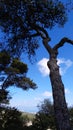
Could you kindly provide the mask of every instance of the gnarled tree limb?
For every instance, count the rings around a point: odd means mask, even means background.
[[[49,38],[44,38],[43,40],[43,44],[46,49],[48,52],[49,53],[51,54],[52,49],[50,45],[48,44],[49,40]]]
[[[65,37],[61,39],[59,43],[55,45],[53,49],[55,50],[59,50],[57,49],[61,47],[66,43],[68,43],[73,45],[73,40],[70,39],[66,37]]]

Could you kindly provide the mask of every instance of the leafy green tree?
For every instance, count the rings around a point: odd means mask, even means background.
[[[41,129],[45,130],[49,128],[49,129],[56,130],[55,118],[53,104],[48,100],[50,99],[46,99],[37,107],[39,107],[39,111],[37,112],[34,120],[33,121],[33,127],[37,130],[43,130]]]
[[[15,85],[18,87],[23,88],[21,89],[26,90],[30,88],[34,89],[36,88],[36,84],[33,81],[26,77],[26,74],[28,70],[28,68],[26,64],[20,61],[20,59],[16,58],[12,58],[9,53],[5,50],[1,50],[3,51],[0,51],[0,75],[1,73],[0,78],[0,130],[24,130],[22,129],[26,127],[27,120],[28,121],[25,115],[24,119],[23,121],[21,116],[22,114],[17,109],[8,107],[6,105],[9,103],[10,99],[11,98],[7,89],[9,87]]]
[[[7,36],[8,42],[7,41],[4,47],[3,44],[0,44],[0,45],[2,49],[6,47],[7,51],[10,52],[11,52],[12,56],[16,56],[15,55],[19,56],[23,51],[28,53],[29,58],[30,56],[35,54],[35,50],[39,47],[37,40],[39,37],[42,41],[42,43],[46,49],[49,55],[49,60],[47,64],[49,69],[50,69],[50,78],[52,86],[53,95],[54,103],[55,114],[57,130],[71,130],[68,112],[68,110],[65,98],[64,86],[60,75],[59,72],[59,65],[58,67],[57,62],[58,50],[66,43],[68,43],[73,45],[73,41],[68,38],[65,37],[61,39],[59,43],[55,44],[53,47],[48,43],[52,40],[51,39],[49,35],[49,29],[51,29],[57,24],[63,27],[67,20],[66,8],[62,2],[58,0],[39,0],[41,1],[33,0],[28,0],[30,1],[24,0],[2,0],[0,3],[1,7],[0,8],[0,26],[1,26],[3,31],[5,32]],[[9,38],[8,36],[9,34]]]
[[[28,68],[26,64],[20,61],[20,59],[16,58],[12,58],[6,50],[2,50],[0,53],[0,73],[1,71],[0,81],[3,83],[0,85],[1,89],[5,89],[4,90],[8,88],[10,86],[16,85],[18,87],[23,88],[21,89],[26,90],[30,88],[34,89],[36,88],[36,84],[32,81],[34,80],[30,80],[30,78],[26,77],[26,74],[28,70]]]

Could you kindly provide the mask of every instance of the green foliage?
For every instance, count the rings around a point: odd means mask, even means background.
[[[21,120],[23,123],[23,127],[26,126],[29,121],[29,119],[27,115],[22,116],[22,113],[21,115]]]
[[[37,88],[35,83],[31,80],[30,79],[30,78],[20,76],[16,75],[12,75],[9,77],[8,78],[5,84],[4,83],[4,87],[9,87],[11,84],[11,86],[16,85],[16,87],[22,88],[24,90],[28,90],[30,88],[34,89]]]
[[[0,127],[4,130],[17,130],[15,129],[20,130],[22,130],[23,125],[21,119],[20,118],[21,114],[17,109],[13,108],[9,108],[5,107],[7,108],[3,107],[0,107]],[[25,122],[24,121],[24,123],[25,123]]]
[[[33,128],[36,130],[46,130],[48,128],[52,130],[56,130],[55,118],[53,104],[48,100],[50,99],[46,99],[42,102],[40,102],[42,103],[38,106],[39,110],[36,114],[34,119],[33,122]],[[70,107],[68,108],[70,117],[70,122],[73,129],[73,107]]]
[[[26,74],[28,70],[27,64],[26,64],[22,62],[21,62],[19,58],[13,58],[9,55],[10,54],[6,52],[8,51],[4,51],[0,52],[0,69],[1,67],[0,71],[2,72],[0,78],[1,83],[2,81],[1,88],[5,89],[9,87],[10,86],[16,85],[18,87],[22,88],[24,90],[28,90],[30,88],[34,89],[36,88],[36,84],[32,81],[34,80],[29,79],[31,78],[26,77]]]
[[[18,58],[14,58],[16,59],[13,59],[11,66],[13,69],[17,69],[19,72],[20,73],[22,74],[27,72],[28,68],[27,69],[27,65],[22,62],[20,62]]]
[[[33,121],[34,117],[35,119],[35,114],[26,112],[22,112],[22,118],[26,118],[24,117],[27,116],[29,120],[29,121]]]
[[[33,80],[30,80],[30,78],[23,78],[23,81],[27,84],[28,84],[28,86],[30,86],[30,88],[32,88],[34,89],[37,88],[36,84],[33,82]],[[29,87],[28,87],[29,88]]]
[[[26,116],[25,115],[23,119],[22,113],[17,110],[17,109],[9,107],[6,106],[7,102],[8,104],[10,99],[9,92],[7,90],[1,89],[0,90],[0,130],[24,130],[26,127],[26,125],[29,120],[30,119]]]
[[[54,113],[54,109],[52,103],[48,100],[50,99],[45,99],[41,104],[40,106],[39,104],[39,110],[35,117],[34,122],[33,120],[33,125],[36,130],[38,129],[39,130],[43,130],[41,129],[45,130],[49,128],[53,130],[56,130],[55,119]]]
[[[20,118],[21,114],[22,113],[17,110],[18,109],[7,107],[6,104],[9,103],[10,98],[9,93],[7,90],[1,89],[0,90],[0,130],[17,130],[15,129],[21,130],[23,126],[22,122]]]
[[[5,69],[5,73],[8,74],[17,74],[21,75],[26,74],[28,70],[27,66],[28,65],[22,62],[17,58],[13,58],[11,61],[10,65],[6,68]]]

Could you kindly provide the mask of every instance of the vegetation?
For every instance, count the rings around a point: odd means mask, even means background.
[[[55,117],[54,113],[54,109],[53,104],[48,100],[50,99],[46,99],[39,105],[38,106],[39,110],[36,114],[36,115],[24,112],[20,112],[16,109],[14,108],[6,107],[6,105],[4,106],[3,104],[3,107],[1,102],[3,101],[0,102],[0,130],[17,130],[15,129],[22,130],[43,130],[41,129],[46,130],[47,128],[51,128],[52,130],[56,130]],[[73,128],[73,108],[71,108],[73,107],[69,108],[70,116],[71,125]],[[32,126],[27,126],[27,123],[30,121],[32,121]],[[7,99],[5,96],[5,100]],[[8,97],[8,94],[7,95]],[[4,102],[3,103],[4,105]]]
[[[69,108],[70,118],[70,120],[72,128],[73,130],[73,106]]]
[[[43,44],[47,51],[49,56],[49,60],[47,64],[49,69],[50,69],[50,78],[52,86],[53,94],[54,105],[55,113],[56,124],[57,130],[71,130],[71,128],[69,118],[68,110],[65,98],[64,87],[61,77],[59,73],[59,66],[57,65],[57,61],[58,51],[65,43],[69,43],[73,45],[73,41],[68,38],[65,37],[61,39],[59,43],[55,44],[53,48],[49,43],[51,40],[50,36],[49,35],[49,29],[51,29],[57,24],[63,27],[67,20],[66,8],[62,2],[58,0],[39,0],[41,1],[33,0],[28,0],[30,1],[24,0],[2,0],[0,3],[1,7],[0,8],[0,26],[2,29],[6,34],[6,42],[5,47],[2,43],[0,44],[1,48],[0,47],[1,50],[6,49],[6,52],[9,52],[12,57],[19,57],[22,52],[27,52],[29,58],[31,58],[31,55],[35,55],[35,50],[38,49],[39,46],[37,40],[40,38],[42,40],[42,44]],[[20,68],[18,65],[17,70],[14,71],[15,72],[15,76],[13,75],[8,77],[6,81],[10,81],[9,80],[11,81],[3,84],[3,88],[4,87],[7,85],[17,83],[15,84],[19,87],[21,84],[21,88],[26,89],[25,85],[23,82],[23,78],[19,77],[17,73],[19,73],[19,72],[23,74],[23,70],[20,70]],[[3,67],[3,69],[6,67],[9,61],[9,59]],[[33,86],[30,80],[29,84]],[[11,69],[9,72],[13,73],[13,72]],[[14,70],[14,68],[12,64],[12,69]],[[24,81],[28,81],[28,78],[27,80]],[[16,65],[17,64],[13,65],[16,66]],[[22,65],[21,63],[20,66]]]
[[[0,90],[0,130],[16,130],[16,129],[20,130],[24,129],[22,128],[25,127],[27,122],[28,122],[28,121],[25,115],[25,120],[21,120],[22,118],[22,113],[18,111],[18,110],[14,108],[9,107],[8,108],[6,104],[8,104],[10,99],[9,92],[7,90],[1,89]]]
[[[28,117],[29,121],[33,121],[34,117],[35,119],[35,114],[26,112],[22,112],[22,117],[23,119],[26,115]]]
[[[0,75],[1,73],[0,78],[0,130],[22,130],[28,128],[26,127],[27,125],[28,120],[29,122],[29,118],[25,115],[23,119],[22,115],[23,114],[16,109],[17,108],[13,108],[6,106],[8,105],[11,98],[11,96],[10,96],[8,91],[7,88],[11,86],[16,85],[16,87],[19,87],[23,89],[24,90],[26,90],[30,88],[34,89],[36,88],[36,84],[29,78],[26,77],[26,72],[27,74],[28,69],[27,65],[25,63],[21,62],[19,58],[14,58],[11,56],[10,55],[6,50],[2,50],[1,52],[0,50]]]
[[[26,77],[26,74],[28,70],[28,68],[26,64],[20,61],[20,59],[16,58],[12,58],[6,50],[2,50],[0,53],[0,71],[1,73],[0,80],[2,83],[1,85],[1,89],[5,89],[9,87],[10,86],[16,85],[18,87],[23,88],[21,89],[26,90],[30,88],[34,89],[36,88],[36,84],[32,81],[34,80],[30,80],[30,78]]]
[[[39,109],[37,113],[36,112],[35,117],[33,121],[33,126],[31,126],[35,129],[33,130],[45,130],[49,129],[53,130],[57,130],[56,125],[55,118],[54,107],[50,100],[48,99],[44,99],[44,101],[43,101],[38,105],[38,109]],[[68,108],[70,116],[69,118],[71,125],[72,129],[73,127],[73,107],[70,107]]]
[[[50,101],[49,99],[45,99],[38,107],[39,107],[39,111],[36,113],[35,118],[33,121],[33,125],[35,129],[35,130],[39,129],[37,130],[43,130],[41,129],[46,130],[49,129],[47,128],[54,130],[56,130],[55,117],[54,113],[54,109],[53,105]]]
[[[17,130],[15,129],[21,130],[23,125],[22,124],[21,119],[20,121],[20,117],[21,113],[14,108],[8,108],[0,107],[0,129],[3,130],[7,130],[11,129],[12,130]]]

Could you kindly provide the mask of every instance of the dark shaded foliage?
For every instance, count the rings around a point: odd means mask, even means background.
[[[48,100],[50,99],[45,99],[41,104],[40,106],[39,104],[39,110],[35,117],[34,121],[33,122],[33,127],[37,130],[37,129],[40,130],[45,130],[49,128],[53,130],[56,130],[55,119],[54,111],[53,104]]]
[[[71,125],[73,130],[73,107],[71,107],[69,109],[70,119]]]
[[[14,108],[10,108],[6,107],[7,108],[3,107],[0,107],[0,127],[4,130],[17,130],[15,129],[21,130],[23,126],[23,125],[20,118],[21,114],[18,110]]]
[[[8,104],[10,99],[12,98],[9,96],[9,92],[7,90],[1,89],[0,90],[0,104]]]
[[[8,91],[6,90],[0,89],[0,130],[24,130],[28,121],[27,115],[26,117],[25,115],[23,119],[22,117],[22,113],[15,108],[12,108],[7,106],[9,103],[11,97],[10,96]]]
[[[13,63],[12,61],[11,66],[14,70],[14,68],[19,70],[20,71],[18,72],[22,74],[27,72],[28,70],[27,65],[19,61],[19,59],[15,58],[17,59],[13,59]]]
[[[39,47],[37,40],[37,36],[41,36],[39,35],[43,33],[45,38],[46,35],[48,38],[48,35],[44,29],[48,29],[47,28],[51,29],[57,24],[63,26],[67,19],[64,5],[60,1],[56,0],[55,1],[51,0],[43,0],[39,1],[35,0],[31,1],[33,0],[28,1],[24,0],[2,0],[4,1],[0,1],[0,6],[1,4],[0,11],[0,26],[2,26],[3,30],[3,31],[7,33],[8,43],[8,45],[6,49],[10,51],[12,55],[20,55],[22,51],[24,51],[28,53],[30,59],[30,56],[35,54],[35,50]],[[8,36],[9,33],[9,38]]]
[[[32,128],[34,128],[36,130],[46,130],[48,128],[52,130],[57,130],[56,127],[55,119],[54,108],[53,104],[51,103],[49,99],[45,99],[42,103],[41,101],[41,104],[38,105],[39,111],[37,112],[33,121],[33,125]],[[73,128],[73,107],[70,107],[68,108],[70,116],[69,119],[71,124],[72,130]]]
[[[0,71],[4,70],[6,67],[10,62],[10,56],[7,52],[6,50],[2,50],[0,53]]]

